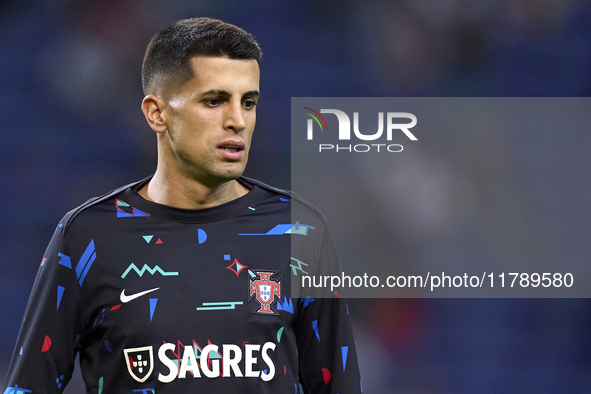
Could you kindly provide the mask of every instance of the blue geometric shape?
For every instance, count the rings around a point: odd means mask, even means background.
[[[105,340],[104,343],[104,345],[107,351],[111,352],[113,351],[113,347],[111,343],[107,340]]]
[[[280,235],[284,234],[288,231],[291,230],[292,225],[290,224],[279,224],[272,229],[267,232],[266,235]]]
[[[136,208],[134,208],[133,211],[133,216],[136,217],[149,217],[150,215]]]
[[[148,244],[150,242],[153,237],[153,235],[144,235],[146,236],[142,236]]]
[[[7,388],[4,393],[5,394],[17,394],[32,393],[32,391],[30,390],[25,389],[21,388],[20,389],[18,385],[13,386],[15,387],[7,387]]]
[[[40,266],[43,267],[47,259],[45,258],[43,258],[41,262]]]
[[[138,209],[130,206],[130,204],[118,199],[116,199],[116,204],[117,216],[118,218],[129,217],[148,217],[151,215]],[[124,211],[119,207],[131,207],[132,212],[130,213]]]
[[[284,202],[289,201],[291,200],[283,198],[280,197],[280,201]]]
[[[207,239],[207,235],[205,231],[201,229],[198,229],[198,242],[199,244],[203,244]]]
[[[279,301],[277,301],[277,310],[283,310],[292,314],[294,313],[293,304],[291,298],[288,300],[286,296],[284,296],[284,302],[282,303]]]
[[[295,234],[307,236],[309,229],[315,229],[314,226],[307,225],[303,225],[296,221],[296,224],[279,224],[270,230],[265,233],[239,233],[239,235],[244,236],[253,236],[272,235]]]
[[[23,349],[21,346],[19,354],[20,355],[24,354],[23,353]]]
[[[248,270],[250,276],[254,278],[256,278],[256,274],[255,274],[250,270]]]
[[[304,308],[305,307],[307,307],[310,303],[314,301],[315,300],[311,297],[307,297],[302,300]]]
[[[363,392],[362,383],[360,379],[360,388],[362,394]]]
[[[156,306],[158,299],[159,298],[151,298],[149,299],[150,303],[150,321],[152,321],[152,319]]]
[[[267,375],[268,374],[268,370],[266,369],[265,369],[262,371],[264,375]]]
[[[348,304],[346,302],[345,306],[346,304],[346,309],[348,315],[349,313]]]
[[[65,289],[66,288],[58,285],[57,296],[57,309],[55,310],[59,310],[59,308],[63,295]]]
[[[311,322],[313,330],[314,330],[316,336],[319,341],[320,342],[321,342],[320,339],[318,329],[318,320],[316,320]]]
[[[58,263],[59,264],[66,267],[71,269],[72,267],[71,261],[70,257],[64,254],[58,252],[58,257],[59,255],[60,259]]]
[[[342,348],[341,346],[342,357],[343,367],[343,371],[345,371],[346,362],[347,360],[348,350],[348,346],[343,346]]]
[[[95,249],[94,240],[91,240],[76,267],[76,273],[79,280],[80,287],[82,285],[84,280],[96,257],[96,253]]]
[[[250,210],[255,211],[255,209],[256,208],[248,207]]]
[[[224,260],[230,260],[231,258],[229,254],[225,254],[224,256]]]

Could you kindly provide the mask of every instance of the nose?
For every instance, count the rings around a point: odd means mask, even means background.
[[[237,133],[245,129],[246,127],[246,122],[244,117],[242,103],[231,103],[227,108],[225,119],[225,128],[233,131]]]

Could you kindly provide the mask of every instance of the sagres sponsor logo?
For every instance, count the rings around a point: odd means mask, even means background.
[[[124,349],[124,354],[128,371],[133,378],[140,383],[145,382],[150,376],[154,368],[153,351],[153,346],[145,346],[136,348]]]
[[[419,139],[409,130],[417,125],[417,117],[413,114],[405,112],[377,112],[377,129],[360,131],[359,120],[360,116],[359,112],[353,112],[353,124],[351,128],[351,120],[348,114],[338,109],[323,109],[317,110],[307,107],[303,107],[307,116],[307,140],[314,140],[314,129],[330,133],[326,119],[322,114],[330,114],[335,115],[338,122],[338,133],[333,132],[335,143],[322,143],[318,145],[319,152],[347,152],[354,153],[377,152],[402,152],[403,146],[397,143],[392,143],[393,137],[398,133],[405,136],[413,142]],[[365,112],[363,116],[376,116]],[[364,143],[345,143],[348,142],[363,142]]]
[[[271,356],[276,347],[276,343],[253,344],[246,342],[241,346],[234,344],[223,344],[219,346],[208,341],[207,345],[202,347],[193,340],[191,345],[180,343],[163,343],[159,348],[157,353],[160,366],[158,366],[158,382],[169,383],[177,379],[196,378],[222,378],[259,378],[264,381],[269,381],[274,378],[276,369]],[[141,383],[147,380],[153,371],[152,346],[124,350],[129,373],[137,381]]]

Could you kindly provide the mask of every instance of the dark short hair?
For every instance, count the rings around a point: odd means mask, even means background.
[[[177,88],[194,77],[190,59],[196,56],[228,57],[232,59],[255,59],[259,64],[262,54],[261,49],[251,34],[238,27],[220,20],[209,18],[192,18],[178,21],[158,32],[149,42],[142,65],[142,83],[144,94],[149,94],[153,91],[155,82],[161,79]]]

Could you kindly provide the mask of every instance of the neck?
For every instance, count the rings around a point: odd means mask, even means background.
[[[237,181],[233,180],[225,182],[212,186],[207,186],[195,179],[189,177],[177,172],[168,174],[159,167],[151,181],[139,190],[139,194],[146,199],[161,204],[173,207],[185,209],[202,209],[217,206],[226,203],[243,196],[248,193],[248,189]]]

